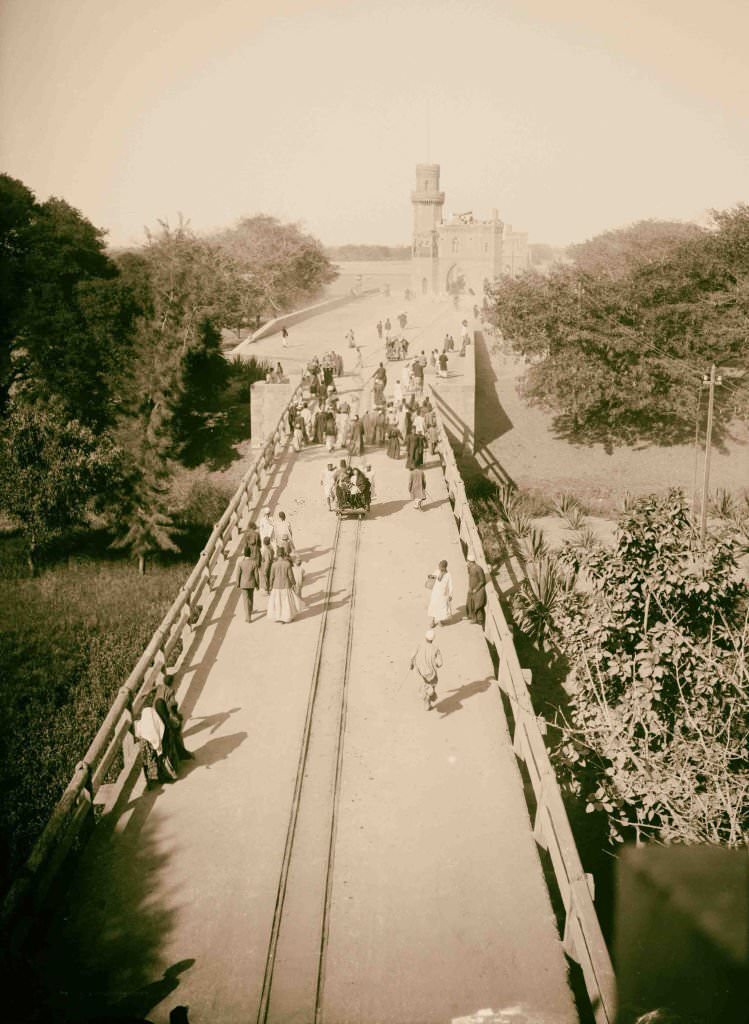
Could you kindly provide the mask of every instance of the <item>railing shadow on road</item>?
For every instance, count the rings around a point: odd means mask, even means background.
[[[209,728],[211,735],[229,719],[231,715],[241,710],[239,706],[226,711],[204,716],[191,716],[191,725],[187,728],[183,730],[183,738],[185,739]]]
[[[110,828],[97,829],[81,855],[81,868],[62,895],[55,914],[49,916],[43,940],[21,970],[6,978],[3,1008],[7,1020],[29,1021],[83,1021],[106,1017],[145,1017],[152,1008],[178,988],[181,976],[196,963],[185,949],[186,958],[163,971],[162,950],[174,927],[176,911],[157,896],[156,879],[168,872],[169,855],[150,824],[150,811],[159,794],[158,788],[133,801],[127,827],[117,832]],[[20,1003],[15,1014],[8,1001]],[[99,896],[91,900],[92,888]]]
[[[544,741],[544,729],[535,713],[529,690],[531,673],[520,665],[512,631],[506,619],[496,589],[488,585],[484,632],[497,672],[497,682],[506,704],[508,724],[515,754],[523,764],[532,796],[533,836],[551,866],[556,890],[554,901],[560,911],[563,949],[584,987],[586,1002],[580,1007],[583,1014],[592,1014],[597,1024],[613,1024],[616,1020],[616,981],[611,960],[595,909],[593,877],[584,870],[571,828],[557,778]],[[466,494],[465,486],[444,423],[438,414],[438,425],[444,477],[464,554],[470,550],[487,575],[489,571],[480,537]]]
[[[256,456],[211,534],[193,570],[123,686],[38,839],[24,867],[11,886],[3,902],[0,923],[7,955],[23,957],[26,944],[38,924],[43,927],[48,919],[48,904],[59,896],[58,880],[63,874],[62,869],[103,814],[102,823],[115,815],[124,794],[133,791],[133,780],[140,772],[138,748],[134,735],[134,723],[141,712],[145,695],[163,678],[167,668],[175,674],[176,686],[180,687],[186,664],[190,664],[209,625],[215,630],[205,657],[193,667],[187,693],[179,693],[184,712],[189,714],[206,679],[217,648],[216,640],[226,631],[231,614],[231,597],[217,619],[215,615],[249,520],[263,504],[272,504],[290,476],[292,459],[278,459],[288,448],[289,435],[285,410],[265,446]],[[289,399],[294,402],[302,392],[298,388]],[[140,810],[146,812],[151,803],[147,799]],[[94,828],[92,833],[108,831]]]

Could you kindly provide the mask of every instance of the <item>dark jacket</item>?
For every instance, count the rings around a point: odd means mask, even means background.
[[[235,577],[237,585],[240,589],[257,589],[259,585],[259,569],[257,560],[247,556],[242,556],[238,562]]]

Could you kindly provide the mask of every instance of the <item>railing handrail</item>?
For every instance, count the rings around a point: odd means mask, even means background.
[[[211,571],[239,528],[239,520],[248,507],[255,486],[263,487],[261,476],[272,464],[280,447],[288,441],[286,422],[289,406],[296,401],[302,390],[301,383],[293,392],[269,439],[241,480],[226,509],[214,527],[196,564],[118,693],[106,716],[55,807],[44,829],[35,843],[25,864],[5,895],[0,913],[0,927],[8,934],[19,929],[19,914],[36,886],[40,891],[34,895],[38,906],[54,878],[54,873],[81,826],[85,813],[81,814],[81,799],[90,808],[109,768],[122,749],[144,696],[167,664],[168,657],[187,631],[194,631],[190,620],[206,588],[211,589]],[[132,769],[132,758],[119,774],[121,778]],[[27,931],[32,922],[26,921],[22,932]]]
[[[534,833],[537,842],[549,851],[558,888],[565,908],[564,951],[580,965],[597,1024],[615,1024],[616,981],[611,960],[595,909],[592,893],[592,877],[585,873],[574,838],[559,786],[532,703],[526,680],[526,671],[520,665],[512,633],[495,590],[487,586],[485,636],[496,649],[499,659],[498,684],[509,698],[514,720],[513,746],[516,754],[526,763],[537,806]],[[487,574],[489,570],[480,536],[465,491],[465,487],[443,421],[438,397],[432,387],[442,458],[442,467],[461,539]]]

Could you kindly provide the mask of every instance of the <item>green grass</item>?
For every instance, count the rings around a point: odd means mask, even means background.
[[[0,537],[0,714],[2,721],[3,748],[0,764],[0,883],[2,890],[22,865],[114,698],[192,568],[191,556],[151,562],[148,574],[140,577],[132,560],[107,550],[107,537],[91,533],[76,543],[72,553],[51,561],[35,579],[28,578],[21,545],[17,536]]]

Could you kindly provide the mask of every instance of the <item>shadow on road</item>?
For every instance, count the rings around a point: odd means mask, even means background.
[[[450,696],[444,698],[435,705],[435,709],[440,713],[440,717],[444,718],[462,709],[464,702],[477,694],[484,692],[490,687],[493,681],[491,677],[471,682],[449,692]]]

